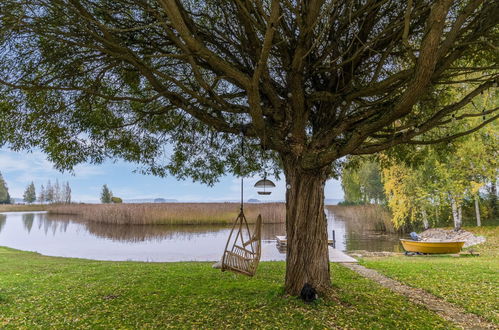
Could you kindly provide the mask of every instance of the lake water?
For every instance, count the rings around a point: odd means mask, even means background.
[[[0,246],[5,246],[21,250],[38,252],[44,255],[82,258],[99,260],[132,261],[214,261],[220,259],[231,227],[216,225],[186,225],[182,226],[162,225],[113,225],[81,221],[73,216],[51,215],[44,212],[10,212],[0,214]],[[336,217],[332,213],[328,213],[328,231],[331,239],[334,228],[337,248],[343,251],[359,250],[378,251],[399,251],[399,235],[389,234],[382,235],[369,231],[362,231],[349,225],[350,222]],[[275,235],[285,235],[285,224],[263,224],[262,229],[262,260],[285,260],[285,253],[276,247]]]

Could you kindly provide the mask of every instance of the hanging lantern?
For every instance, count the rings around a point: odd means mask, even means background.
[[[255,188],[260,189],[256,192],[260,195],[270,195],[271,193],[272,192],[267,190],[270,189],[271,189],[276,187],[274,183],[264,177],[263,179],[258,181],[254,186]]]

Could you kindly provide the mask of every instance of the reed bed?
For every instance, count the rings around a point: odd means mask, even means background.
[[[81,204],[59,205],[50,206],[48,210],[50,214],[60,214],[75,215],[85,220],[111,224],[135,224],[139,225],[148,224],[166,224],[170,225],[179,224],[231,224],[237,216],[239,212],[239,204],[234,203],[144,203],[142,204]],[[249,223],[255,223],[258,214],[262,214],[263,223],[281,223],[285,222],[285,205],[282,203],[263,203],[261,204],[245,204],[244,211],[247,219]]]
[[[356,205],[352,206],[332,205],[327,205],[326,208],[336,216],[344,219],[350,222],[355,227],[356,231],[361,232],[366,230],[369,231],[378,231],[394,233],[396,232],[391,221],[391,214],[386,208],[380,205]]]
[[[0,207],[0,212],[20,212],[39,211],[44,211],[47,209],[48,205],[38,204],[1,204]]]

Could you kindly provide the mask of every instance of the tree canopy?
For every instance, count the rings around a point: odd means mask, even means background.
[[[27,203],[32,203],[36,201],[36,190],[35,186],[33,182],[31,182],[26,188],[24,193],[23,196],[23,200]]]
[[[426,146],[422,148],[414,149],[410,153],[406,151],[385,155],[382,159],[384,185],[388,200],[388,204],[393,213],[393,221],[396,227],[423,219],[436,223],[447,215],[445,209],[449,207],[457,212],[452,212],[455,227],[460,228],[462,221],[462,214],[461,209],[465,199],[476,199],[478,204],[480,192],[486,185],[495,186],[499,175],[499,151],[498,126],[496,122],[480,131],[454,141],[451,146]],[[491,218],[495,217],[491,214],[486,216]],[[489,211],[494,212],[494,206]]]
[[[385,202],[385,196],[381,179],[381,172],[379,164],[376,160],[352,158],[350,158],[345,164],[341,173],[341,185],[345,195],[343,204],[365,204],[374,203],[379,204]]]
[[[244,134],[267,149],[298,157],[303,168],[312,169],[327,166],[344,155],[373,153],[401,143],[425,143],[449,139],[464,132],[447,135],[445,129],[425,140],[420,136],[436,127],[446,127],[455,113],[481,92],[497,85],[497,28],[498,6],[492,1],[295,1],[170,1],[6,0],[1,3],[0,79],[3,98],[0,143],[10,142],[13,148],[41,147],[60,168],[67,168],[86,160],[99,162],[108,155],[142,163],[153,174],[164,175],[169,172],[181,177],[189,176],[207,182],[229,170],[238,171],[238,153],[230,134]],[[471,111],[459,117],[487,114],[486,123],[497,118],[497,104],[490,108]],[[447,101],[448,86],[462,85],[465,92],[460,100]],[[174,150],[170,157],[165,157],[165,146],[172,144]],[[249,151],[246,163],[259,156]],[[480,72],[475,78],[462,78],[473,72]]]
[[[104,184],[101,192],[100,199],[101,203],[109,203],[113,202],[113,195],[111,191],[106,184]]]
[[[1,173],[0,174],[0,204],[9,204],[11,203],[11,199],[9,194],[7,185]]]

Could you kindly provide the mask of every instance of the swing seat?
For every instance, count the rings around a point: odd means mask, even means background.
[[[222,271],[229,271],[250,276],[254,276],[261,256],[261,215],[258,216],[255,227],[255,231],[251,235],[248,224],[243,212],[241,211],[234,224],[230,233],[222,259],[222,263],[221,267]]]

